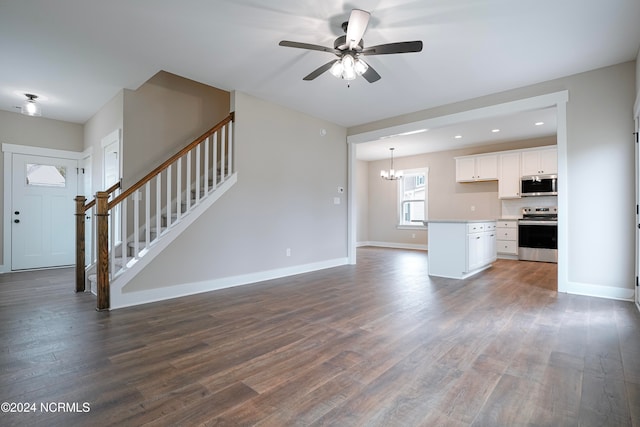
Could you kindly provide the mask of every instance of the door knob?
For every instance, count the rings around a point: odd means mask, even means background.
[[[15,211],[14,213],[15,215],[19,215],[21,213],[19,211]]]
[[[21,221],[19,219],[15,219],[14,222],[14,223],[18,223]]]

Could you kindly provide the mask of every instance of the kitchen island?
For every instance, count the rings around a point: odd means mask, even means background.
[[[428,261],[429,275],[434,276],[458,279],[465,279],[486,269],[497,259],[496,238],[496,220],[429,220],[428,225]]]

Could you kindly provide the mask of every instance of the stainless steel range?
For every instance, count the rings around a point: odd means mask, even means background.
[[[528,207],[522,209],[522,218],[518,223],[518,258],[522,260],[548,262],[557,263],[558,258],[557,245],[557,207]]]

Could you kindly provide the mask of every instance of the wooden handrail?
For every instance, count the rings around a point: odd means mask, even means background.
[[[116,189],[120,188],[120,182],[117,182],[117,183],[113,185],[106,190],[106,193],[109,194],[113,193]],[[84,212],[85,212],[93,207],[96,203],[96,199],[94,196],[94,199],[90,202],[85,205],[84,206]]]
[[[136,183],[123,192],[110,202],[108,204],[108,210],[110,210],[142,187],[154,177],[183,156],[207,138],[224,127],[230,122],[234,122],[234,112],[231,112],[226,118],[212,128],[207,131],[198,138],[188,145],[157,167]]]
[[[85,212],[91,208],[95,208],[97,260],[96,264],[97,304],[97,310],[108,310],[110,306],[110,273],[117,274],[109,269],[117,270],[114,261],[109,266],[109,255],[115,256],[115,246],[109,247],[110,238],[109,221],[110,211],[140,189],[146,185],[146,198],[145,245],[149,245],[151,229],[147,227],[150,222],[150,181],[177,162],[179,172],[182,164],[181,159],[185,156],[190,159],[192,150],[196,150],[196,174],[200,174],[200,144],[206,141],[205,148],[206,157],[210,146],[208,138],[217,132],[226,128],[230,123],[234,122],[235,116],[232,111],[228,116],[161,164],[129,188],[123,191],[109,202],[110,195],[118,188],[122,189],[120,181],[105,191],[97,192],[94,200],[86,204],[84,196],[76,197],[77,235],[82,241],[77,240],[76,267],[76,290],[81,292],[85,289],[84,250],[84,228]],[[229,147],[228,161],[225,157],[225,143],[232,144],[233,130],[230,126],[227,133],[229,140],[221,139],[222,173],[222,180],[233,167],[232,162],[232,148]],[[142,254],[138,247],[139,240],[138,209],[138,204],[135,204],[133,215],[134,221],[134,257],[138,257]],[[160,214],[160,185],[156,186],[157,202],[156,221],[157,233],[161,229]],[[177,188],[176,211],[181,213],[180,194],[181,189],[180,184],[181,174],[177,173]],[[168,176],[167,181],[167,209],[171,212],[171,184]],[[121,251],[124,264],[127,260],[125,237],[124,236]],[[187,173],[190,177],[190,169],[192,162],[187,162]],[[122,234],[126,233],[126,223],[122,228]],[[205,163],[205,177],[208,170],[207,161]],[[191,187],[189,180],[186,189],[187,193]],[[196,184],[196,194],[199,187],[199,180]],[[213,163],[217,163],[214,150],[214,158]],[[122,208],[126,212],[126,202]],[[228,163],[226,172],[224,162]],[[117,239],[111,237],[112,243]],[[219,139],[215,138],[216,146]]]

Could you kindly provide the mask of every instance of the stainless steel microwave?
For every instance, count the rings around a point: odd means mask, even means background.
[[[534,175],[532,176],[523,176],[521,179],[521,196],[525,197],[528,196],[548,196],[557,195],[557,175]]]

